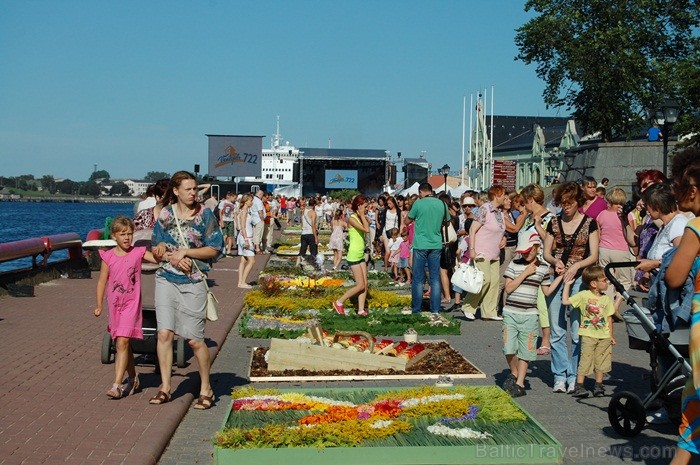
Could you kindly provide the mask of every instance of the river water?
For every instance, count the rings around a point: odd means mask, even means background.
[[[2,201],[0,205],[0,243],[72,232],[79,234],[83,242],[90,230],[103,228],[106,218],[121,215],[132,217],[134,208],[133,203],[75,203],[53,202],[8,202]],[[0,272],[25,267],[31,265],[31,259],[23,259],[0,263]],[[58,251],[52,259],[63,259],[67,257],[67,251]]]

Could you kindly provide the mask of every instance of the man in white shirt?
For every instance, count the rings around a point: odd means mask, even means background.
[[[249,210],[249,215],[251,215],[251,222],[253,225],[253,240],[256,253],[261,253],[261,246],[264,230],[265,207],[262,199],[264,191],[259,189],[259,190],[255,192],[253,199],[253,203]]]

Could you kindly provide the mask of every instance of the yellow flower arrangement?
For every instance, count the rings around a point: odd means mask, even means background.
[[[244,303],[248,308],[261,309],[278,309],[284,311],[290,311],[310,309],[329,309],[331,300],[339,298],[342,294],[342,289],[329,288],[326,294],[319,296],[309,296],[307,290],[295,290],[287,289],[279,295],[269,297],[259,290],[254,290],[247,293],[244,299]],[[367,306],[370,309],[387,310],[391,308],[402,308],[411,304],[411,296],[401,295],[391,291],[370,290]],[[346,307],[350,307],[352,302],[346,301]]]

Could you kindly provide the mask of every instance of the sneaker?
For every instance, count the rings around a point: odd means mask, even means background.
[[[554,393],[565,393],[566,391],[566,383],[563,381],[558,381],[554,383],[553,390]]]
[[[571,394],[575,391],[576,387],[576,385],[575,381],[573,381],[568,384],[567,393],[567,394]]]
[[[508,392],[511,397],[515,398],[524,396],[527,394],[524,387],[521,386],[514,383],[511,388]]]
[[[580,398],[584,398],[588,397],[590,393],[586,390],[582,384],[576,384],[571,394],[574,397]]]
[[[332,303],[334,310],[335,308],[336,313],[343,316],[346,315],[345,310],[343,305],[338,303],[337,301],[333,301]]]
[[[593,396],[596,397],[601,397],[605,396],[605,388],[603,384],[601,383],[596,383],[593,390]]]
[[[471,321],[475,320],[475,316],[474,313],[463,312],[466,319]]]
[[[511,373],[509,373],[507,377],[502,386],[503,390],[507,392],[511,392],[510,391],[516,383],[516,377]]]
[[[358,316],[362,316],[363,317],[368,315],[368,312],[365,310],[360,310],[362,311],[358,311],[357,314]]]
[[[501,321],[504,319],[500,316],[493,316],[495,317],[487,318],[482,318],[482,320],[491,321]]]

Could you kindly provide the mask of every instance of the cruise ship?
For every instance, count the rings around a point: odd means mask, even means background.
[[[270,148],[262,148],[262,153],[261,178],[246,178],[246,180],[262,182],[271,187],[280,187],[295,184],[294,177],[295,171],[298,171],[298,164],[300,151],[287,141],[282,142],[282,137],[280,133],[280,127],[279,116],[277,116],[276,134],[272,135]]]

